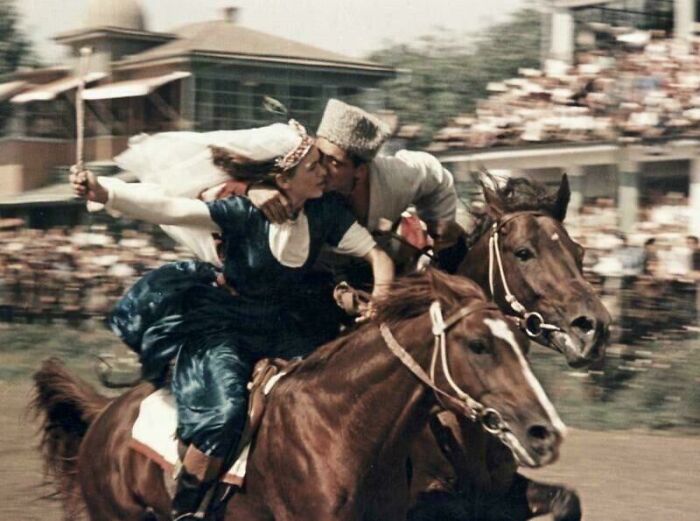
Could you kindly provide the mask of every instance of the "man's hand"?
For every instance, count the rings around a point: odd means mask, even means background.
[[[76,197],[85,198],[90,201],[105,204],[108,199],[108,192],[97,180],[94,174],[88,170],[81,170],[75,165],[71,167],[69,179]]]
[[[439,221],[427,223],[429,235],[434,239],[433,250],[438,251],[453,246],[461,236],[465,235],[465,231],[455,222],[442,220]]]
[[[251,187],[248,191],[247,196],[255,207],[261,210],[268,220],[273,223],[281,224],[287,221],[291,218],[291,210],[288,199],[277,189],[259,186],[261,187]]]

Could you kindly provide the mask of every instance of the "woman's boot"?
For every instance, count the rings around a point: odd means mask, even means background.
[[[222,460],[205,454],[190,444],[183,459],[183,465],[177,479],[176,490],[171,505],[171,516],[173,521],[188,521],[202,518],[196,515],[201,506],[204,499],[211,486],[215,485],[221,471]]]

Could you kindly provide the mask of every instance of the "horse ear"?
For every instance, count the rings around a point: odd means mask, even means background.
[[[495,190],[488,186],[483,177],[480,181],[483,191],[485,202],[485,213],[489,215],[492,219],[498,220],[505,212],[503,208],[501,199]],[[495,183],[494,179],[490,179],[490,182]]]
[[[562,222],[563,222],[566,216],[567,210],[571,195],[568,177],[564,172],[557,194],[556,199],[552,211],[553,217]]]

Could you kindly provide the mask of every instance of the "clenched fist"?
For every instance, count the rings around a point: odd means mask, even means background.
[[[69,179],[76,197],[85,198],[90,201],[105,204],[108,199],[108,192],[99,182],[94,174],[88,170],[80,169],[76,164],[70,168],[70,175]]]

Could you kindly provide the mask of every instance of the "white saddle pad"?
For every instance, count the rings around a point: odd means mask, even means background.
[[[132,428],[132,441],[131,446],[136,450],[155,461],[168,471],[175,471],[179,466],[178,446],[176,437],[177,415],[174,395],[163,388],[146,397],[141,403],[138,417]],[[237,460],[222,479],[225,483],[241,486],[245,475],[250,445],[244,448]]]

